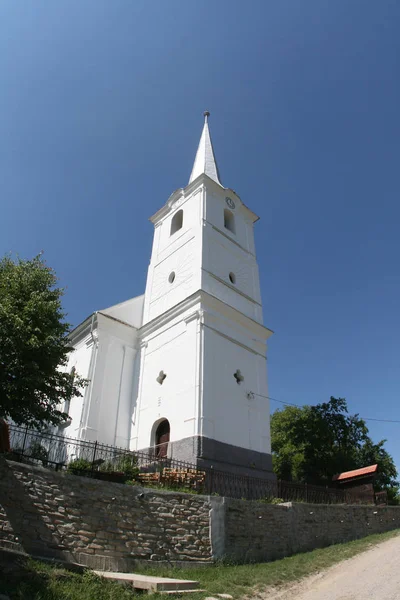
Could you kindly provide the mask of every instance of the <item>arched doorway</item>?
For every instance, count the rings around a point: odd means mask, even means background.
[[[170,438],[170,425],[169,420],[165,419],[160,422],[156,430],[155,437],[155,449],[156,457],[159,458],[167,457],[168,445]]]

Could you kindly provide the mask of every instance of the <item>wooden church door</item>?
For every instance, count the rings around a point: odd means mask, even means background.
[[[168,445],[170,438],[170,425],[168,420],[163,420],[159,425],[156,432],[156,457],[161,458],[167,457]]]

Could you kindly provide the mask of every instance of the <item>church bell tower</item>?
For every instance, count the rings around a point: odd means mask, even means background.
[[[263,323],[258,267],[256,260],[253,227],[258,218],[242,201],[234,191],[222,185],[210,136],[208,121],[209,113],[205,112],[204,126],[188,185],[174,192],[163,207],[151,218],[154,228],[154,238],[146,286],[137,389],[134,398],[130,444],[132,450],[153,448],[157,454],[221,470],[267,478],[273,477],[272,470],[266,363],[266,342],[272,333]]]

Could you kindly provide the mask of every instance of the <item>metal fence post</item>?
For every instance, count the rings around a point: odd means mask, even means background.
[[[305,501],[308,502],[308,494],[307,481],[305,484]]]
[[[96,454],[97,448],[98,443],[96,439],[94,446],[92,460],[91,470],[91,474],[93,474],[94,470],[94,466]]]
[[[24,437],[22,451],[22,457],[24,454],[26,441],[28,433],[28,426],[26,426]]]
[[[212,467],[211,467],[209,471],[209,476],[210,474],[209,481],[209,490],[208,492],[210,495],[213,494],[214,490],[214,473]]]

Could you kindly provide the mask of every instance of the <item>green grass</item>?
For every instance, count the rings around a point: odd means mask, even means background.
[[[191,600],[201,600],[207,595],[222,593],[230,594],[235,598],[241,598],[271,586],[278,586],[298,580],[306,576],[318,573],[341,561],[349,558],[399,534],[399,530],[395,531],[372,535],[358,540],[288,557],[274,562],[242,565],[232,565],[218,564],[210,567],[182,569],[148,568],[140,570],[142,573],[196,580],[200,581],[200,588],[207,590],[207,594],[195,594],[189,596]]]
[[[21,557],[9,559],[5,565],[3,558],[0,563],[0,594],[7,594],[11,600],[127,600],[135,598],[137,600],[138,596],[130,589],[117,583],[103,580],[89,571],[81,573],[69,571],[63,568]]]
[[[339,562],[351,557],[399,534],[399,530],[375,535],[348,543],[336,545],[306,553],[300,554],[270,563],[235,565],[220,564],[202,568],[177,568],[155,567],[138,569],[137,572],[200,581],[200,589],[206,589],[207,593],[199,593],[188,596],[191,600],[202,600],[205,596],[220,593],[229,593],[235,598],[243,598],[266,588],[290,583],[312,574],[322,571]],[[138,597],[132,590],[117,583],[102,580],[89,572],[75,573],[59,567],[21,557],[9,557],[0,561],[0,593],[8,594],[11,600],[129,600]]]

